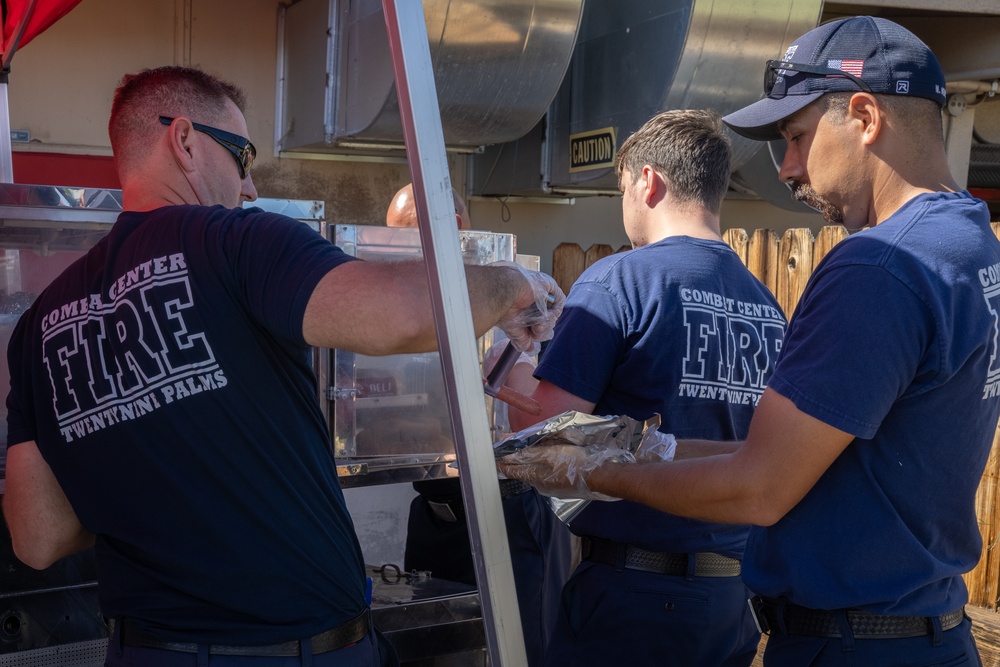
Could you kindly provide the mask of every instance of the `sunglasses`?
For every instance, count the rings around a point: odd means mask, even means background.
[[[854,81],[860,89],[868,93],[872,93],[871,88],[860,77],[843,70],[786,61],[770,60],[766,63],[764,79],[764,96],[770,96],[772,90],[777,81],[782,75],[782,71],[791,71],[821,76],[839,76],[846,77]]]
[[[256,148],[249,140],[239,135],[198,123],[192,122],[194,129],[207,135],[230,152],[236,161],[241,181],[247,177],[256,156]],[[159,121],[164,125],[169,126],[175,118],[160,116]]]

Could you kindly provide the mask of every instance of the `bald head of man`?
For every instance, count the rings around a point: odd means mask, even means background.
[[[418,221],[412,184],[411,182],[396,192],[390,204],[386,217],[386,225],[390,227],[418,227]],[[471,223],[466,205],[456,191],[452,189],[458,227],[461,231],[471,229]]]

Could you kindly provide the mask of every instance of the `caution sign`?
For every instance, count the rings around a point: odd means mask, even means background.
[[[609,127],[601,129],[570,135],[570,173],[609,167],[613,166],[616,153],[616,137],[615,128]]]

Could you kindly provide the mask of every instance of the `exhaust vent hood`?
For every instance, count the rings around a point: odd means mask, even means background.
[[[683,108],[712,108],[723,115],[757,100],[761,96],[764,61],[781,56],[792,41],[818,24],[823,0],[588,0],[583,12],[575,48],[564,82],[544,119],[519,141],[487,148],[484,153],[473,158],[473,190],[477,196],[618,194],[612,163],[618,147],[633,132],[659,111]],[[772,164],[766,146],[732,134],[736,177],[744,167],[756,175],[762,164]],[[777,197],[784,204],[792,203],[787,190],[773,177],[743,179],[774,193],[756,193],[764,198]]]
[[[1000,189],[1000,144],[974,143],[971,148],[970,162],[968,176],[968,188],[983,188]]]
[[[569,65],[583,9],[583,0],[423,0],[445,143],[449,150],[474,151],[484,145],[511,141],[526,134],[541,118],[554,97]],[[279,50],[278,115],[276,142],[279,152],[382,154],[403,149],[403,137],[381,0],[302,0],[282,9]]]

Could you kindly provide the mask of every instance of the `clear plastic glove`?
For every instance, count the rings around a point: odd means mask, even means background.
[[[625,416],[598,416],[572,411],[568,411],[527,428],[495,444],[494,448],[498,469],[503,476],[520,480],[533,486],[544,495],[563,499],[612,500],[618,499],[593,491],[587,484],[587,474],[604,464],[642,461],[669,460],[676,446],[674,436],[658,432],[660,421],[658,414],[643,423]]]
[[[601,500],[608,501],[619,500],[613,497],[591,491],[586,482],[586,475],[598,465],[613,458],[604,456],[599,463],[595,456],[584,447],[573,445],[547,445],[536,447],[529,447],[511,454],[497,462],[498,470],[507,478],[520,480],[536,488],[541,494],[563,499]]]
[[[512,268],[517,269],[528,282],[532,289],[534,300],[532,305],[515,312],[508,312],[497,324],[518,350],[532,354],[538,352],[538,343],[551,338],[556,321],[564,306],[565,296],[554,279],[550,276],[540,272],[528,270],[514,262],[503,261],[490,264],[490,266]]]
[[[642,441],[639,448],[635,453],[635,459],[639,462],[651,462],[672,461],[676,452],[677,444],[675,437],[671,434],[664,433],[657,430],[651,430],[644,434]]]

